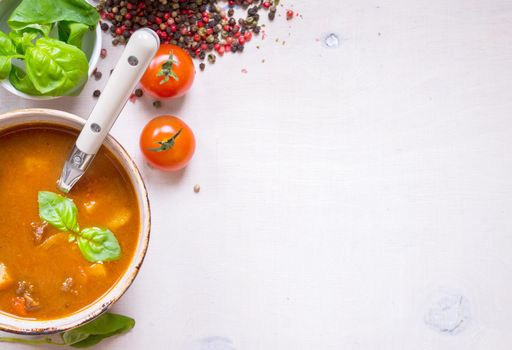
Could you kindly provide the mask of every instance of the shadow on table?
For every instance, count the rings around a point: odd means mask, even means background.
[[[183,106],[186,99],[186,95],[178,98],[167,100],[159,100],[161,103],[161,107],[157,108],[152,104],[158,99],[156,99],[146,94],[142,98],[138,99],[137,103],[142,103],[143,109],[146,111],[151,111],[145,116],[149,119],[151,119],[158,115],[163,115],[170,114],[176,116],[180,116],[180,112]]]
[[[140,170],[146,182],[156,183],[161,184],[172,186],[179,185],[181,182],[187,170],[186,166],[185,168],[175,172],[168,172],[159,170],[153,167],[146,162],[144,162]]]

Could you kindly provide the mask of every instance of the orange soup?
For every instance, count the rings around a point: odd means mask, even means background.
[[[49,125],[33,125],[0,132],[0,312],[11,314],[19,317],[37,319],[54,319],[76,312],[91,304],[107,292],[125,272],[135,252],[140,228],[139,210],[135,192],[127,175],[115,157],[103,147],[97,155],[92,165],[69,194],[59,193],[56,184],[65,161],[77,137],[75,131]],[[69,227],[72,220],[76,220],[76,227],[70,229],[59,226],[59,220]],[[50,193],[52,200],[41,199],[42,190],[46,194]],[[55,218],[50,215],[64,216]]]

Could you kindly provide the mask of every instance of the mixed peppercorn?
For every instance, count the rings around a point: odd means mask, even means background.
[[[101,28],[105,31],[109,31],[114,38],[113,45],[124,44],[135,30],[145,27],[153,29],[159,36],[162,43],[168,43],[179,46],[187,51],[193,58],[206,59],[211,63],[215,62],[215,55],[209,52],[215,51],[219,56],[227,52],[243,52],[246,43],[252,39],[253,35],[258,35],[262,27],[259,23],[261,9],[268,10],[268,19],[273,20],[276,14],[279,0],[231,0],[227,1],[211,0],[101,0],[98,7],[102,19],[110,21],[111,25],[101,22]],[[235,5],[244,10],[245,15],[239,18],[235,18]],[[227,3],[227,11],[222,10],[220,6]],[[293,17],[293,13],[287,13],[287,18]]]

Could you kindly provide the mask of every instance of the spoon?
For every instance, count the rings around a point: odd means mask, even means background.
[[[102,144],[126,103],[136,85],[139,81],[159,47],[159,39],[156,33],[149,29],[145,28],[135,31],[132,35],[111,75],[98,101],[85,124],[74,145],[71,152],[64,165],[60,178],[57,184],[60,191],[68,193],[89,167]]]

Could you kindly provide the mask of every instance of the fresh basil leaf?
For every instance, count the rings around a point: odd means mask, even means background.
[[[135,320],[129,317],[111,313],[105,313],[96,319],[82,326],[63,333],[62,338],[65,344],[77,348],[86,348],[95,345],[105,339],[113,336],[127,332],[135,326]]]
[[[95,27],[99,20],[99,15],[95,7],[91,5],[85,0],[23,0],[12,13],[8,20],[9,27],[14,30],[20,30],[26,28],[33,28],[41,30],[44,25],[52,24],[63,21],[67,21],[85,24],[91,28]]]
[[[13,41],[12,40],[8,35],[0,31],[0,55],[5,56],[9,55],[13,55],[17,53],[16,48]]]
[[[114,234],[110,230],[96,227],[86,228],[81,231],[77,240],[78,245],[83,256],[90,262],[102,262],[116,260],[120,258],[121,254],[121,248]]]
[[[72,200],[64,197],[52,192],[44,191],[40,191],[38,194],[39,214],[40,218],[58,229],[62,231],[68,231],[79,232],[79,226],[77,222],[77,208]]]
[[[4,33],[0,31],[0,80],[7,78],[11,72],[12,66],[11,60],[17,55],[16,47],[10,37]]]
[[[33,83],[22,69],[16,66],[13,66],[11,72],[9,76],[9,80],[14,87],[18,90],[24,93],[34,96],[38,96],[42,95],[35,87]]]
[[[12,68],[12,64],[11,61],[12,57],[8,56],[0,56],[0,80],[2,80],[8,77],[10,73]]]
[[[43,36],[48,37],[50,33],[53,28],[53,24],[52,23],[48,24],[39,24],[35,23],[18,30],[14,30],[13,28],[13,31],[30,31],[38,34],[42,34]]]
[[[129,317],[117,314],[109,313],[105,313],[94,320],[82,326],[65,332],[61,334],[62,343],[54,341],[51,337],[45,337],[33,339],[29,339],[14,337],[0,337],[0,342],[13,343],[19,343],[29,345],[40,345],[49,344],[61,346],[66,345],[77,348],[87,348],[95,345],[107,338],[127,332],[134,328],[135,324],[135,320]]]
[[[33,40],[35,40],[38,35],[37,31],[29,30],[25,30],[18,32],[14,31],[10,31],[9,36],[15,45],[16,49],[19,54],[24,54],[27,47],[34,46]]]
[[[87,79],[88,63],[85,54],[78,48],[55,39],[47,38],[41,38],[36,41],[36,46],[27,48],[25,55],[26,72],[35,87],[41,94],[54,96],[70,94],[76,88],[85,83]]]
[[[87,25],[80,23],[64,21],[58,23],[58,27],[59,39],[80,49],[82,46],[82,40],[85,33],[90,29]]]

